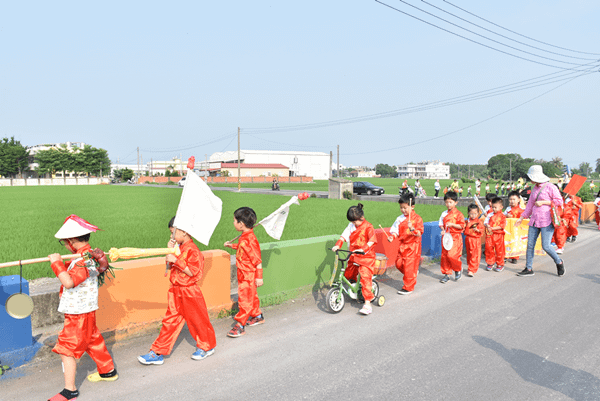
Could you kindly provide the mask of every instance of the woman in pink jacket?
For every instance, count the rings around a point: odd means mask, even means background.
[[[526,259],[526,267],[517,275],[522,276],[533,276],[532,264],[533,262],[535,245],[538,237],[541,232],[541,241],[543,250],[553,259],[556,265],[558,276],[563,276],[565,272],[564,263],[551,245],[551,241],[554,231],[554,227],[551,214],[552,212],[551,205],[559,206],[563,206],[563,200],[557,187],[549,182],[549,177],[545,176],[541,165],[533,165],[529,169],[527,174],[534,186],[532,190],[526,207],[520,218],[515,222],[515,226],[519,226],[523,219],[529,218],[529,226]]]

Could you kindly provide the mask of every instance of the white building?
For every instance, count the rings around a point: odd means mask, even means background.
[[[321,180],[329,178],[329,161],[330,155],[322,152],[284,151],[248,150],[241,150],[240,155],[241,162],[251,164],[280,164],[289,167],[289,176],[309,176]],[[218,163],[237,163],[238,155],[238,151],[214,152],[209,158],[209,168],[220,166]],[[204,167],[204,163],[200,161],[198,168]]]
[[[450,166],[438,161],[425,161],[415,164],[409,164],[397,166],[398,177],[401,178],[438,179],[450,179]]]
[[[37,173],[35,173],[36,169],[39,167],[39,163],[34,162],[36,154],[41,151],[46,150],[54,149],[65,148],[72,152],[84,149],[85,143],[81,142],[68,142],[64,143],[42,144],[26,147],[29,155],[29,169],[32,173],[30,174],[32,178],[37,178]],[[71,172],[70,173],[66,173],[66,177],[76,177],[75,173]],[[54,176],[57,177],[62,177],[62,172],[56,172]]]

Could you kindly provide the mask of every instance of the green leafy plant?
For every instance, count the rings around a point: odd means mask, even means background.
[[[351,200],[352,198],[352,192],[348,191],[350,190],[345,190],[343,193],[343,197],[346,199]]]

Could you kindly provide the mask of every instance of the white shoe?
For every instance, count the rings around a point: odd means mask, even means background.
[[[362,314],[367,315],[372,313],[372,307],[370,305],[366,305],[366,303],[360,310],[359,312]]]
[[[563,254],[563,250],[564,251],[562,248],[558,248],[556,251],[557,254]]]

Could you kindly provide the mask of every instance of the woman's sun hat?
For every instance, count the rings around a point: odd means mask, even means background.
[[[532,165],[529,169],[527,173],[527,174],[531,181],[538,183],[544,183],[549,181],[550,180],[548,176],[547,176],[543,173],[543,169],[541,165]]]

